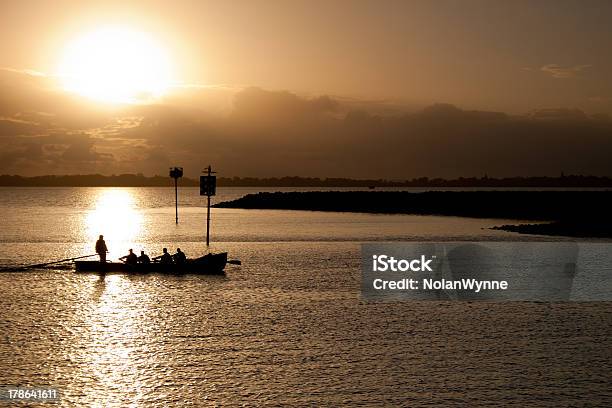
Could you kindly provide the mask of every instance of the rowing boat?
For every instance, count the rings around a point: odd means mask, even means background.
[[[178,274],[204,274],[209,275],[220,274],[224,274],[224,269],[227,263],[227,252],[215,254],[208,254],[196,259],[188,259],[184,264],[177,264],[173,263],[169,264],[155,262],[147,264],[142,264],[130,265],[125,263],[119,262],[81,261],[75,261],[75,272],[87,272],[106,273],[111,272],[134,273],[155,273]]]

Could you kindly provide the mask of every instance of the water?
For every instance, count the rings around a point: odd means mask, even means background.
[[[224,209],[213,209],[213,250],[225,250],[244,263],[241,267],[229,266],[225,277],[178,276],[78,275],[63,267],[16,273],[0,273],[0,385],[55,386],[61,391],[60,406],[145,407],[228,405],[388,405],[427,406],[464,404],[471,406],[609,406],[612,401],[612,308],[609,303],[364,302],[359,295],[359,243],[367,241],[408,240],[515,240],[536,239],[488,228],[513,221],[411,216]],[[96,235],[104,234],[111,253],[109,260],[125,254],[130,247],[156,255],[163,246],[180,246],[189,256],[204,252],[205,209],[196,189],[181,189],[180,225],[174,225],[173,190],[152,188],[0,188],[0,209],[5,217],[0,232],[1,266],[38,262],[92,253]],[[220,188],[215,201],[229,199],[264,189]]]

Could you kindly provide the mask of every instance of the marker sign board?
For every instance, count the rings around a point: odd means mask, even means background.
[[[200,176],[200,195],[213,196],[216,194],[216,176],[211,176],[205,175],[207,176]]]
[[[169,174],[170,177],[173,178],[177,179],[183,176],[183,168],[181,167],[173,167],[175,168],[171,168]]]

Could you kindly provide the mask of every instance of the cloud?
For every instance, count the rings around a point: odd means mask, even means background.
[[[233,116],[237,118],[253,121],[260,123],[265,122],[282,122],[287,121],[298,122],[309,121],[317,118],[323,115],[334,113],[339,107],[339,102],[326,95],[313,98],[306,98],[287,91],[279,91],[273,92],[254,87],[250,87],[235,93],[234,102]]]
[[[526,116],[537,119],[565,120],[569,120],[588,121],[588,115],[583,111],[578,109],[558,108],[549,108],[547,109],[538,109],[531,112]]]
[[[562,66],[555,64],[548,64],[540,68],[541,71],[551,75],[554,78],[562,79],[573,78],[577,76],[580,72],[591,67],[591,65],[586,65],[566,66]]]
[[[605,116],[593,117],[578,109],[541,109],[519,116],[496,112],[463,109],[451,104],[436,104],[417,110],[382,101],[362,101],[331,96],[305,96],[287,91],[274,91],[257,88],[189,88],[187,93],[174,94],[156,105],[134,105],[117,108],[99,107],[54,90],[43,78],[16,72],[3,73],[0,69],[0,121],[0,173],[32,175],[37,174],[89,173],[116,174],[124,173],[165,174],[169,165],[183,166],[188,176],[197,176],[204,166],[212,162],[224,176],[271,176],[294,175],[328,177],[390,178],[479,176],[550,175],[569,173],[612,175],[612,121]],[[217,102],[226,104],[222,109],[216,109]]]
[[[87,136],[83,135],[76,135],[66,149],[62,153],[60,157],[62,161],[79,163],[104,162],[114,161],[113,155],[108,153],[98,153],[94,147],[94,140]]]
[[[35,134],[39,130],[39,126],[37,124],[15,118],[0,118],[0,138],[9,136],[20,135],[28,135]]]

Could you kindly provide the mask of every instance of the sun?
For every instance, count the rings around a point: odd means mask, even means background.
[[[171,66],[169,57],[153,38],[146,33],[118,27],[106,27],[87,33],[71,42],[67,45],[58,67],[57,74],[65,90],[99,101],[115,103],[135,103],[153,100],[163,95],[172,84]]]

